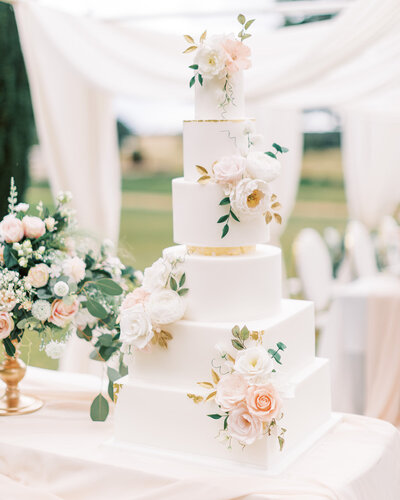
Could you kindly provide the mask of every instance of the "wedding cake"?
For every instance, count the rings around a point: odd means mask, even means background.
[[[115,441],[152,450],[240,462],[271,469],[297,450],[302,450],[331,424],[329,367],[327,360],[315,358],[315,337],[313,305],[307,301],[283,300],[281,293],[281,250],[268,244],[270,223],[280,223],[279,202],[270,185],[280,173],[279,155],[288,151],[277,143],[268,149],[262,137],[256,133],[254,120],[246,118],[243,89],[243,71],[250,66],[250,50],[244,43],[253,20],[248,21],[241,15],[238,19],[241,26],[238,36],[208,36],[204,32],[197,43],[189,34],[184,36],[189,45],[185,52],[194,53],[190,86],[195,88],[195,120],[184,121],[184,177],[173,180],[173,213],[174,241],[180,245],[164,250],[163,257],[144,272],[143,284],[126,298],[121,311],[121,339],[124,353],[129,359],[129,374],[121,383],[115,414]]]

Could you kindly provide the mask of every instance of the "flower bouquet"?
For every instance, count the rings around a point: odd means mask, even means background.
[[[17,203],[17,191],[12,178],[8,212],[0,224],[0,339],[5,347],[6,357],[0,376],[12,363],[14,367],[19,354],[18,348],[26,332],[40,336],[40,348],[52,359],[60,358],[64,350],[66,338],[75,333],[83,339],[92,343],[95,349],[90,358],[107,362],[118,355],[120,346],[117,322],[119,308],[124,295],[133,288],[134,277],[132,268],[126,268],[112,252],[112,243],[105,241],[98,249],[91,238],[79,236],[73,210],[67,206],[72,197],[69,193],[59,193],[53,214],[39,202],[35,210],[26,203]],[[23,407],[17,391],[10,403],[11,390],[8,386],[4,399],[7,414],[25,413],[33,410]],[[108,413],[108,401],[99,393],[91,409],[91,417],[95,420],[104,420]],[[113,368],[107,371],[110,379],[109,392],[111,399],[114,380],[122,375],[122,364],[113,360]]]

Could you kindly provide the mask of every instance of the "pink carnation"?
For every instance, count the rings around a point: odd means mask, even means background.
[[[249,59],[251,52],[250,48],[241,42],[237,40],[228,39],[223,42],[223,47],[227,55],[226,68],[229,74],[232,74],[240,70],[250,69],[251,63]]]
[[[254,416],[264,422],[270,421],[274,418],[279,417],[282,406],[282,402],[276,388],[270,383],[263,385],[253,385],[249,386],[246,397],[246,402],[249,412]]]
[[[143,287],[138,288],[126,295],[125,299],[123,301],[121,306],[121,310],[125,310],[130,308],[137,304],[144,304],[148,299],[150,295],[150,293],[146,291]]]

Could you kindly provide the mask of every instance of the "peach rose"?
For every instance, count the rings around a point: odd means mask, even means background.
[[[228,425],[228,433],[242,444],[249,445],[262,436],[263,432],[263,425],[262,421],[250,413],[245,404],[240,404],[230,412],[227,423]]]
[[[218,383],[217,388],[217,392],[215,399],[216,403],[225,411],[230,411],[245,399],[248,386],[247,382],[241,374],[237,373],[229,374],[222,377]]]
[[[70,305],[66,303],[61,299],[57,299],[52,302],[51,308],[51,314],[48,321],[59,327],[63,327],[67,325],[72,319],[78,311],[79,307],[79,302],[76,300]]]
[[[44,287],[48,283],[50,268],[45,264],[41,263],[36,265],[29,270],[27,278],[29,282],[33,287],[38,288]]]
[[[12,331],[14,327],[14,322],[11,316],[8,312],[2,311],[0,313],[0,339],[4,339],[8,337]]]
[[[122,311],[130,308],[137,304],[144,304],[148,299],[150,295],[151,294],[142,287],[138,287],[140,288],[137,288],[133,291],[128,294],[127,294],[122,303],[121,308]]]
[[[251,63],[249,59],[251,52],[250,48],[241,42],[237,40],[228,39],[224,41],[223,46],[227,56],[226,64],[226,68],[229,74],[232,74],[240,70],[250,69]]]
[[[44,234],[46,230],[44,221],[38,217],[34,216],[23,216],[22,222],[26,238],[36,239],[40,237]]]
[[[276,388],[270,383],[263,385],[253,385],[249,386],[246,396],[246,402],[249,412],[254,416],[264,422],[269,421],[279,416],[282,408],[282,402]]]
[[[12,214],[8,214],[10,215],[5,216],[0,224],[0,232],[2,236],[7,243],[19,242],[24,236],[24,229],[22,221],[17,218]]]

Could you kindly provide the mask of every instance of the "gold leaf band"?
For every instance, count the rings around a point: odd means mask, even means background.
[[[234,256],[248,254],[254,252],[256,248],[255,246],[250,246],[228,247],[207,247],[191,246],[187,247],[188,254],[191,254],[207,256]]]

